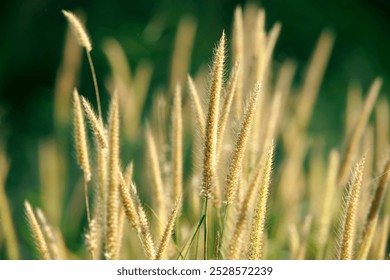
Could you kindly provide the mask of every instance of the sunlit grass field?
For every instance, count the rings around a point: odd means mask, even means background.
[[[266,10],[254,5],[237,6],[232,18],[232,33],[220,32],[220,37],[204,62],[206,66],[189,74],[196,24],[193,18],[183,17],[178,26],[172,58],[169,83],[156,92],[149,94],[153,62],[140,62],[135,69],[131,68],[121,42],[108,37],[102,47],[111,69],[110,77],[102,77],[94,68],[93,30],[87,30],[81,17],[69,11],[63,11],[64,20],[69,23],[62,60],[58,68],[55,86],[54,110],[55,136],[40,143],[38,151],[40,188],[39,197],[25,197],[24,216],[12,217],[5,185],[10,161],[2,146],[0,152],[0,246],[8,259],[21,259],[20,237],[28,240],[30,253],[38,259],[360,259],[388,259],[390,198],[386,191],[390,175],[389,138],[389,104],[383,93],[381,74],[369,84],[362,87],[353,83],[345,94],[345,104],[343,130],[338,132],[342,137],[338,144],[329,148],[320,126],[311,131],[316,103],[336,36],[328,29],[319,34],[304,75],[296,75],[297,64],[291,59],[274,61],[274,50],[283,29],[282,23],[276,21],[268,31],[265,24]],[[76,87],[82,65],[90,67],[91,76],[82,76],[94,85],[94,93],[83,93]],[[23,219],[25,230],[18,235],[14,224]],[[103,92],[109,92],[110,96],[101,96]],[[341,113],[329,110],[329,115]]]

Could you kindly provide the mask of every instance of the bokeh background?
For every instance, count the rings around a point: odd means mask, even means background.
[[[10,168],[5,184],[22,249],[22,256],[29,259],[32,255],[25,227],[26,223],[23,212],[23,201],[27,198],[33,201],[39,201],[38,144],[44,140],[56,134],[54,119],[54,89],[56,76],[61,62],[67,22],[61,13],[62,9],[77,11],[84,14],[87,21],[86,25],[94,46],[92,53],[102,93],[104,111],[107,106],[107,91],[104,86],[104,80],[110,71],[107,59],[102,50],[103,41],[110,37],[119,41],[124,48],[131,67],[136,67],[139,61],[149,61],[154,65],[147,100],[148,105],[155,90],[169,86],[170,63],[178,23],[184,15],[192,16],[196,21],[197,26],[190,68],[192,74],[210,62],[212,49],[224,29],[230,38],[234,8],[238,5],[245,5],[245,1],[201,0],[180,0],[144,1],[124,0],[108,1],[102,0],[84,1],[32,0],[0,1],[0,143],[4,148],[10,163]],[[282,29],[276,48],[274,57],[276,62],[291,58],[297,62],[298,68],[296,79],[298,83],[320,33],[324,28],[331,29],[336,36],[335,45],[316,106],[315,115],[310,128],[314,135],[319,132],[328,147],[339,142],[342,136],[344,107],[348,88],[351,82],[358,82],[365,91],[376,76],[383,76],[384,84],[381,95],[386,95],[390,88],[390,54],[388,50],[390,41],[390,2],[386,0],[266,0],[252,2],[265,7],[267,29],[276,21],[282,22]],[[93,86],[87,62],[84,57],[78,87],[83,94],[93,98]],[[75,154],[70,147],[69,158],[76,163]],[[4,246],[0,252],[0,259],[5,257]],[[76,168],[68,172],[77,172]],[[70,140],[73,134],[69,131]]]

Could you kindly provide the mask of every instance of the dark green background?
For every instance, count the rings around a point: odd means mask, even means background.
[[[27,1],[0,1],[0,141],[4,143],[11,162],[11,168],[6,183],[6,190],[11,198],[12,210],[20,233],[24,224],[22,205],[27,193],[38,191],[37,150],[38,141],[54,134],[53,112],[53,91],[55,78],[60,62],[67,22],[61,13],[62,9],[72,10],[81,9],[87,16],[87,28],[94,45],[93,56],[98,77],[102,82],[109,70],[108,63],[101,50],[101,44],[106,37],[113,37],[123,44],[132,67],[141,59],[147,58],[155,64],[150,94],[159,86],[168,84],[170,60],[177,24],[182,15],[190,14],[197,18],[198,25],[190,72],[195,73],[199,66],[210,61],[213,47],[224,29],[231,35],[232,16],[235,6],[244,1],[201,0],[183,1],[109,1],[105,0],[83,1],[31,0]],[[321,131],[329,146],[338,143],[343,123],[343,109],[348,86],[351,81],[358,81],[365,90],[376,76],[381,76],[385,79],[382,94],[388,93],[390,73],[389,33],[390,27],[390,0],[270,0],[266,1],[252,1],[264,5],[267,15],[267,29],[277,20],[282,22],[282,31],[275,52],[276,62],[292,57],[298,64],[296,83],[300,81],[306,63],[321,31],[328,26],[336,35],[336,41],[330,62],[320,94],[311,128],[313,132]],[[164,24],[161,35],[155,42],[144,41],[142,34],[147,24],[156,17],[162,17]],[[80,88],[82,92],[93,92],[89,70],[84,61]],[[23,255],[31,255],[23,249]],[[5,254],[0,251],[0,258]]]

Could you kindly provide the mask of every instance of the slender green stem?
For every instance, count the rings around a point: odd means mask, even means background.
[[[90,53],[90,52],[87,51],[87,55],[90,67],[92,74],[93,81],[96,95],[97,103],[98,108],[99,118],[101,122],[102,123],[103,123],[101,105],[99,91],[98,87],[97,80],[94,67]]]
[[[198,234],[196,238],[196,241],[194,253],[194,258],[192,259],[196,260],[198,259],[199,245],[200,234]]]
[[[207,254],[208,250],[207,243],[208,234],[207,227],[207,219],[208,203],[208,199],[206,196],[205,200],[204,209],[204,242],[204,260],[207,260]]]
[[[203,214],[201,217],[201,218],[194,233],[191,238],[190,243],[188,246],[186,251],[184,255],[184,258],[186,258],[193,242],[202,224],[205,219],[205,215]]]
[[[222,244],[223,236],[224,236],[224,232],[227,216],[228,208],[229,204],[227,204],[226,203],[224,212],[223,217],[222,224],[220,225],[221,229],[221,233],[220,238],[221,242],[219,243]],[[220,248],[218,249],[219,253],[219,258],[221,257],[220,252]]]

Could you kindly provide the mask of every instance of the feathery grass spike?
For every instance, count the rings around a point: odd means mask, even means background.
[[[146,134],[148,150],[149,164],[150,164],[153,182],[155,198],[156,208],[157,206],[157,212],[160,219],[165,220],[166,210],[166,197],[164,194],[164,187],[158,155],[156,144],[149,124],[146,124]]]
[[[92,49],[92,45],[88,35],[83,25],[77,16],[71,12],[70,11],[62,10],[62,12],[67,19],[71,26],[81,46],[84,47],[89,53]]]
[[[230,242],[229,249],[228,259],[239,259],[242,245],[244,229],[248,216],[250,208],[252,204],[253,196],[257,189],[259,184],[264,167],[264,160],[260,159],[260,160],[256,167],[254,172],[255,174],[250,185],[237,217],[232,238]]]
[[[128,220],[130,224],[131,224],[133,228],[138,229],[139,222],[138,221],[138,216],[135,204],[133,199],[127,187],[127,183],[124,178],[122,174],[120,174],[120,184],[119,186],[120,196],[125,213]]]
[[[154,260],[156,255],[155,246],[150,232],[150,228],[148,220],[146,214],[141,206],[138,207],[139,228],[139,229],[143,247],[146,256],[148,260]]]
[[[106,149],[108,147],[107,138],[103,125],[98,119],[89,102],[83,97],[81,97],[82,104],[87,117],[90,123],[93,132],[99,144],[102,149]]]
[[[362,158],[356,165],[354,169],[350,183],[348,189],[348,193],[346,197],[345,204],[346,202],[342,228],[340,246],[340,252],[339,259],[344,260],[351,260],[353,257],[353,250],[354,240],[356,229],[356,220],[359,202],[360,192],[362,182],[364,165],[365,163],[365,158]]]
[[[81,106],[80,97],[78,93],[77,89],[74,89],[73,96],[74,118],[74,127],[75,131],[76,145],[78,160],[80,166],[84,174],[84,178],[85,182],[89,182],[91,178],[91,174],[90,167],[88,152],[87,138],[86,133],[83,112]]]
[[[175,205],[170,214],[169,219],[168,217],[168,222],[163,233],[158,249],[157,248],[156,259],[159,260],[164,259],[170,238],[171,237],[174,226],[175,223],[182,204],[181,198],[178,198],[175,203]]]
[[[97,219],[98,226],[102,228],[103,233],[105,234],[107,227],[107,169],[107,150],[102,150],[97,144],[95,148],[96,152],[97,170],[97,185],[98,183],[97,191],[97,195],[96,200],[94,204],[98,210],[98,214],[94,217]]]
[[[264,259],[264,250],[265,228],[266,215],[267,211],[267,206],[269,194],[269,189],[271,181],[272,168],[274,149],[274,144],[272,143],[266,155],[264,168],[262,176],[262,179],[255,207],[251,230],[250,235],[250,242],[248,254],[248,259],[255,260]]]
[[[87,55],[89,64],[91,69],[93,81],[94,84],[97,101],[98,107],[99,117],[102,123],[102,116],[100,98],[96,75],[92,60],[90,53],[92,50],[92,45],[88,35],[83,25],[79,19],[73,13],[68,11],[62,10],[62,12],[67,19],[71,26],[81,46],[85,48],[86,50]]]
[[[363,238],[358,255],[358,259],[367,259],[368,254],[375,231],[377,223],[379,216],[379,212],[383,202],[388,185],[390,177],[390,157],[386,163],[381,176],[378,184],[376,188],[374,196],[368,214],[366,223],[363,234]]]
[[[37,217],[42,229],[43,234],[48,246],[50,254],[51,255],[53,259],[57,260],[61,259],[59,247],[53,231],[51,227],[50,227],[42,210],[38,208],[36,211]]]
[[[119,169],[120,165],[119,160],[119,130],[120,126],[119,121],[119,113],[118,98],[115,92],[111,101],[109,117],[109,125],[108,138],[109,142],[108,157],[108,194],[107,217],[107,234],[106,257],[110,259],[117,259],[119,250],[118,245],[118,210],[119,174]]]
[[[183,185],[183,142],[182,105],[181,90],[179,85],[177,85],[174,96],[173,120],[172,129],[172,135],[173,141],[172,145],[173,153],[172,158],[173,156],[173,200],[175,201],[181,197],[182,197],[183,188],[182,183]]]
[[[264,80],[267,69],[270,65],[271,60],[274,49],[281,29],[281,24],[279,23],[275,23],[270,32],[269,38],[268,38],[265,50],[265,52],[261,60],[258,64],[258,69],[257,80],[259,81],[263,81],[263,78]]]
[[[380,78],[376,78],[371,86],[367,97],[364,103],[362,111],[351,134],[349,139],[346,145],[345,151],[341,163],[338,175],[338,184],[343,185],[347,179],[348,175],[348,171],[358,148],[360,141],[362,137],[368,121],[372,110],[374,106],[381,87],[382,81]]]
[[[94,253],[97,247],[97,224],[95,219],[92,219],[89,225],[89,227],[88,231],[85,235],[85,239],[86,247],[91,257],[91,259],[95,259],[95,255]]]
[[[257,83],[254,88],[250,96],[248,105],[245,110],[243,118],[241,122],[240,128],[234,146],[230,163],[229,172],[227,177],[226,186],[226,201],[227,205],[231,204],[234,198],[236,190],[239,185],[240,179],[240,175],[242,170],[242,166],[247,144],[250,133],[251,127],[256,110],[256,107],[259,94],[261,90],[261,86],[260,83]]]
[[[323,199],[323,204],[320,218],[317,238],[318,250],[318,258],[320,259],[323,257],[325,245],[328,240],[329,232],[331,221],[333,215],[332,206],[334,198],[334,194],[336,190],[337,180],[337,172],[339,164],[339,159],[340,157],[338,151],[332,150],[329,156],[329,164],[327,174],[325,192]]]
[[[25,200],[24,206],[25,204],[25,209],[30,229],[32,235],[40,258],[44,260],[48,260],[51,259],[49,251],[48,246],[44,237],[41,227],[38,222],[34,212],[29,202]]]
[[[211,198],[212,194],[212,189],[216,181],[216,170],[217,158],[216,154],[217,150],[217,140],[219,105],[220,96],[223,80],[223,76],[225,56],[225,34],[224,31],[215,51],[212,72],[212,77],[206,124],[203,159],[203,168],[202,191],[202,197]]]
[[[232,56],[232,60],[234,63],[238,61],[242,65],[244,64],[244,27],[242,9],[239,5],[235,10],[234,14],[233,31],[233,36],[232,49],[233,47]],[[234,115],[237,119],[240,113],[242,109],[244,81],[244,67],[242,66],[242,70],[237,74],[237,93],[235,94],[234,111]]]
[[[218,157],[220,153],[222,148],[226,126],[235,94],[237,90],[237,84],[239,72],[241,71],[241,66],[240,68],[239,62],[236,62],[232,70],[231,77],[230,77],[225,98],[221,112],[221,115],[219,119],[218,126],[217,152]]]
[[[333,36],[330,32],[326,31],[321,34],[316,47],[312,57],[306,75],[303,87],[299,99],[296,112],[298,121],[301,129],[305,129],[311,116],[315,101],[317,97],[319,88],[330,56],[333,45],[334,40]]]
[[[180,21],[176,35],[175,42],[171,64],[170,79],[170,89],[174,90],[176,83],[180,83],[181,84],[185,82],[185,74],[187,73],[190,63],[192,49],[195,36],[197,23],[196,23],[195,19],[189,16],[184,16]]]
[[[199,96],[196,88],[194,82],[190,76],[189,75],[187,76],[189,91],[190,97],[192,104],[193,109],[197,122],[199,129],[200,134],[202,139],[204,139],[205,129],[205,122],[203,109],[201,103],[199,99]]]

